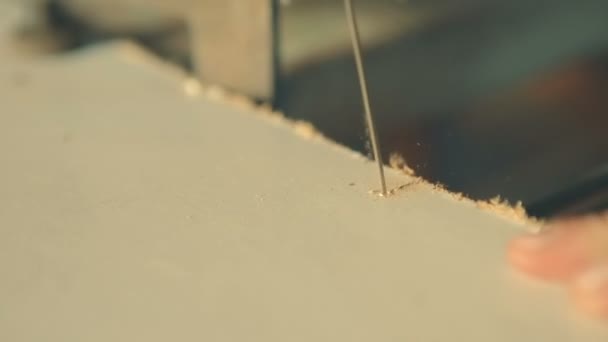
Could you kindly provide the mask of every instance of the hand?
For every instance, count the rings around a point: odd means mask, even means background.
[[[537,278],[562,284],[568,288],[572,298],[578,308],[594,316],[608,319],[608,211],[601,214],[556,220],[548,224],[546,228],[540,234],[531,234],[519,237],[513,240],[508,247],[508,257],[510,264],[522,272]]]

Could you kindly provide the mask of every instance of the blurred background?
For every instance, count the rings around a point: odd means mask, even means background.
[[[572,184],[576,179],[605,165],[608,160],[608,19],[608,1],[524,0],[355,0],[364,49],[371,99],[385,161],[391,153],[399,153],[418,175],[476,199],[486,199],[497,196],[530,205]],[[360,96],[345,18],[342,0],[293,0],[280,2],[278,28],[280,70],[276,106],[289,117],[310,122],[329,138],[358,151],[369,153]],[[38,12],[30,22],[42,20],[47,28],[43,30],[33,24],[15,34],[56,53],[67,53],[105,40],[128,37],[136,40],[160,56],[184,68],[192,68],[186,14],[197,0],[60,0],[54,1],[22,0],[24,18]]]

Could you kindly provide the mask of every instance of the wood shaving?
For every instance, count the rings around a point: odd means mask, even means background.
[[[295,121],[292,125],[297,135],[298,135],[306,139],[313,139],[321,137],[322,135],[310,122],[302,121]]]
[[[391,153],[389,157],[389,164],[392,168],[403,171],[406,175],[413,177],[415,177],[415,171],[411,168],[410,168],[402,155],[397,153]]]
[[[186,94],[190,97],[195,97],[199,96],[202,92],[202,86],[200,82],[196,79],[192,77],[187,77],[185,81],[183,83],[183,89]]]
[[[391,190],[390,194],[393,195],[397,192],[405,189],[415,184],[421,184],[428,187],[434,192],[449,197],[454,200],[475,206],[484,211],[489,212],[502,218],[534,230],[539,230],[544,223],[540,220],[529,216],[526,211],[521,202],[518,202],[513,205],[499,196],[493,198],[489,200],[474,200],[462,193],[454,192],[447,189],[443,184],[430,182],[419,176],[415,176],[414,171],[408,167],[404,157],[398,154],[392,153],[389,159],[389,165],[394,169],[398,170],[411,177],[415,177],[413,182]]]
[[[487,201],[475,201],[477,207],[483,210],[489,211],[499,216],[524,224],[534,226],[539,226],[542,222],[533,218],[528,215],[521,201],[516,202],[514,205],[503,199],[499,196],[497,196]]]

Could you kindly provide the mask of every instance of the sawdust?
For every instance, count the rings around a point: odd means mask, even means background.
[[[482,200],[474,200],[461,193],[452,192],[440,183],[432,183],[421,177],[416,175],[414,170],[408,166],[405,158],[400,154],[392,153],[389,158],[390,167],[403,173],[412,179],[411,182],[389,190],[388,197],[405,190],[412,190],[414,185],[421,185],[429,187],[433,192],[450,197],[451,199],[473,205],[482,210],[512,222],[534,229],[539,228],[543,222],[531,217],[527,214],[521,202],[517,202],[514,206],[498,197],[486,201]],[[285,117],[283,113],[274,110],[268,105],[257,105],[247,97],[225,91],[221,88],[216,86],[200,87],[204,90],[200,94],[211,100],[220,101],[226,104],[252,111],[273,123],[290,127],[298,136],[308,140],[324,141],[324,143],[362,158],[363,156],[327,138],[309,122],[303,121],[295,121]],[[191,79],[185,81],[192,83]]]
[[[194,78],[192,77],[187,77],[185,81],[183,83],[183,89],[186,95],[190,97],[195,97],[199,96],[202,92],[202,86],[200,82]]]
[[[489,200],[474,200],[462,193],[458,193],[450,191],[442,184],[434,184],[426,182],[433,187],[433,191],[450,197],[457,201],[471,204],[482,210],[507,220],[527,227],[536,230],[543,224],[543,222],[528,215],[522,203],[519,201],[514,204],[512,204],[498,196],[495,197]]]
[[[122,47],[123,53],[131,63],[152,64],[157,68],[160,66],[171,73],[176,74],[183,79],[182,90],[187,97],[194,98],[203,97],[207,100],[217,102],[254,113],[262,117],[268,122],[285,127],[291,128],[294,133],[304,139],[314,141],[321,141],[330,147],[338,149],[358,159],[368,160],[364,156],[327,138],[309,122],[291,120],[282,113],[275,110],[267,104],[257,104],[248,97],[228,91],[216,85],[205,85],[184,70],[180,69],[149,54],[140,47],[130,43],[124,43]],[[405,190],[413,190],[415,185],[420,185],[429,188],[434,192],[449,197],[454,200],[472,205],[482,210],[510,221],[532,228],[540,227],[542,222],[527,215],[521,201],[513,205],[498,197],[485,201],[481,200],[477,201],[472,199],[461,193],[457,193],[447,190],[442,184],[432,183],[415,174],[414,170],[408,166],[405,158],[401,155],[394,153],[389,156],[389,164],[391,168],[399,171],[408,176],[412,181],[390,190],[389,197]]]
[[[134,42],[125,40],[113,42],[117,47],[116,49],[124,59],[124,60],[132,64],[151,66],[157,68],[160,66],[161,70],[168,70],[173,73],[183,73],[183,70],[175,65],[152,54],[144,48]]]
[[[327,143],[336,144],[324,136],[312,123],[300,120],[292,120],[284,116],[284,114],[275,110],[268,104],[257,104],[249,98],[245,96],[230,92],[216,85],[205,85],[192,76],[186,75],[182,84],[184,93],[189,97],[195,98],[201,96],[208,100],[225,104],[254,113],[261,116],[267,121],[276,124],[290,127],[296,135],[308,140],[321,140]]]
[[[226,90],[220,86],[201,82],[192,74],[176,65],[152,55],[139,46],[130,41],[118,42],[120,53],[127,62],[134,64],[149,66],[170,76],[182,79],[181,90],[185,96],[193,100],[199,98],[244,110],[259,116],[267,122],[280,126],[289,128],[299,136],[307,140],[321,142],[332,148],[339,150],[357,159],[368,160],[365,156],[325,137],[315,126],[308,122],[289,119],[281,112],[275,110],[268,104],[258,104],[248,97]]]
[[[410,167],[408,165],[403,156],[397,153],[391,153],[389,157],[389,164],[392,168],[403,171],[406,175],[413,177],[415,177],[415,171]]]
[[[295,121],[292,125],[297,135],[298,135],[303,138],[308,139],[315,139],[321,137],[322,137],[322,135],[310,122],[302,121]]]
[[[498,196],[488,200],[474,200],[462,193],[454,192],[447,189],[443,184],[437,183],[433,183],[419,176],[416,176],[414,171],[407,164],[404,157],[396,153],[392,153],[389,158],[389,163],[390,167],[403,173],[408,176],[413,178],[412,182],[390,190],[389,195],[393,195],[402,190],[410,189],[414,185],[422,185],[430,189],[434,192],[450,198],[459,202],[468,204],[512,222],[522,225],[534,230],[539,229],[544,222],[529,216],[520,201],[512,204]]]
[[[543,222],[528,215],[521,201],[512,204],[498,196],[495,197],[489,200],[474,200],[462,193],[458,193],[447,190],[442,184],[432,184],[434,191],[447,195],[455,200],[472,204],[478,208],[507,220],[520,224],[532,229],[539,229]]]
[[[519,201],[514,204],[512,204],[498,196],[497,196],[487,201],[475,201],[478,208],[492,212],[500,216],[520,223],[537,225],[541,222],[529,216],[526,211],[521,201]]]
[[[457,201],[467,203],[492,214],[532,229],[538,229],[543,222],[531,217],[527,214],[521,202],[517,202],[514,206],[498,197],[486,201],[482,200],[474,200],[461,193],[452,192],[441,184],[431,182],[415,174],[414,170],[408,166],[405,158],[400,154],[392,153],[389,158],[390,167],[401,172],[411,178],[411,182],[389,190],[388,197],[392,196],[401,191],[413,189],[416,184],[428,187],[434,192],[446,196]],[[365,158],[361,155],[327,138],[309,122],[303,121],[295,121],[285,117],[283,113],[274,110],[268,105],[257,105],[246,96],[228,92],[217,86],[201,86],[197,96],[202,94],[207,100],[219,101],[223,103],[252,111],[272,123],[290,127],[296,134],[304,139],[322,141],[330,146],[345,151],[360,158]],[[185,80],[184,88],[192,87],[192,77]]]

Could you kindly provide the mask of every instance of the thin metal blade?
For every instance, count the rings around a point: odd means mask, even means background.
[[[381,153],[370,104],[366,78],[361,51],[359,31],[357,24],[355,11],[351,0],[345,0],[345,8],[353,49],[362,96],[363,103],[365,111],[366,122],[369,133],[373,151],[374,157],[377,163],[382,192],[383,197],[388,195],[386,184]]]

